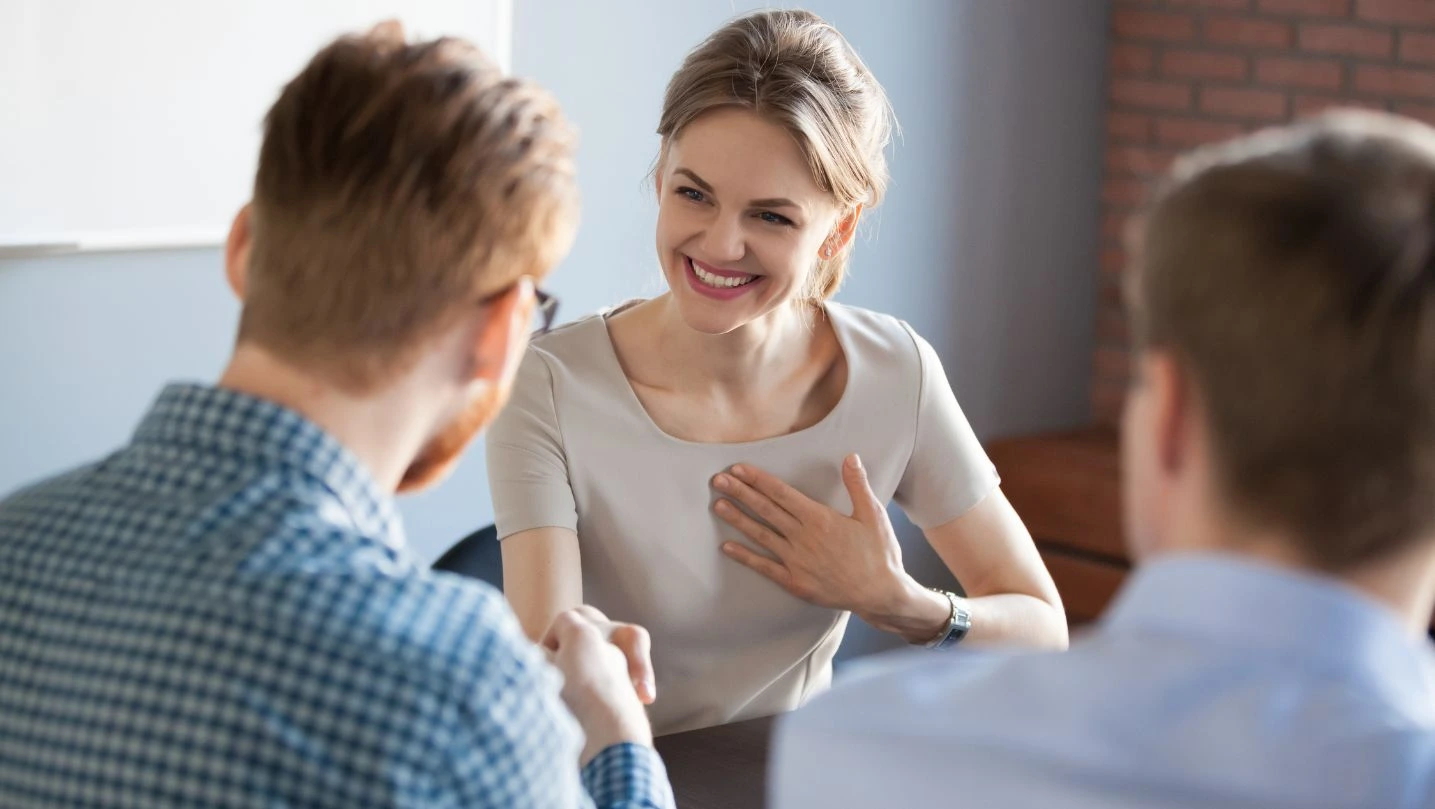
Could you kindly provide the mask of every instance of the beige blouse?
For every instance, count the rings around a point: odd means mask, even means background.
[[[580,545],[584,599],[614,619],[641,624],[651,632],[658,698],[649,710],[656,734],[663,734],[791,710],[830,684],[833,658],[845,629],[849,613],[812,606],[723,555],[721,542],[742,537],[713,514],[712,476],[738,462],[754,464],[783,478],[808,496],[848,514],[852,505],[840,478],[840,464],[847,453],[859,452],[878,498],[896,501],[915,524],[925,529],[946,523],[980,502],[999,482],[995,471],[962,414],[935,351],[905,323],[886,315],[830,303],[827,312],[848,364],[848,384],[834,410],[812,427],[783,436],[739,444],[696,444],[667,435],[649,418],[621,369],[608,329],[608,312],[569,324],[535,340],[521,366],[510,403],[487,433],[487,458],[499,538],[542,526],[575,530]]]

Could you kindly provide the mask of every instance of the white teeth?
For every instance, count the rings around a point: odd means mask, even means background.
[[[745,279],[737,277],[722,276],[707,272],[689,261],[689,263],[697,277],[706,285],[718,288],[730,288],[740,286],[756,280],[757,276],[749,276]]]

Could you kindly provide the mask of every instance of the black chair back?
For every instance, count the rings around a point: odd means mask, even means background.
[[[495,525],[489,525],[469,534],[444,553],[433,565],[433,569],[450,572],[482,580],[502,591],[503,587],[501,552]]]

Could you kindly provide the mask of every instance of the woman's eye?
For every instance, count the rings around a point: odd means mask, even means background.
[[[694,202],[704,202],[705,198],[701,192],[695,189],[688,187],[681,187],[677,189],[676,193]]]
[[[758,214],[759,218],[768,223],[779,225],[793,225],[792,220],[779,214],[769,211],[765,211]]]

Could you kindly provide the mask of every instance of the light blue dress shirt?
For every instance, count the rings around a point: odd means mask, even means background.
[[[771,785],[776,809],[800,807],[1060,807],[1068,809],[1187,807],[1319,809],[1323,807],[1430,809],[1435,806],[1435,657],[1428,641],[1411,634],[1389,610],[1336,583],[1219,556],[1191,556],[1152,562],[1135,574],[1102,623],[1065,653],[958,651],[954,654],[904,653],[875,663],[779,724]]]
[[[0,501],[0,807],[293,807],[591,807],[667,809],[673,801],[662,763],[652,748],[622,743],[603,750],[579,773],[580,730],[559,699],[559,678],[524,635],[499,593],[486,585],[424,570],[409,553],[391,500],[343,445],[297,413],[235,392],[203,386],[172,386],[164,392],[127,447],[99,462]]]

